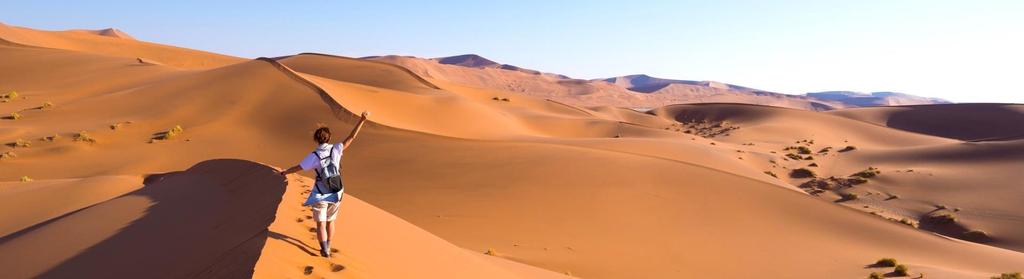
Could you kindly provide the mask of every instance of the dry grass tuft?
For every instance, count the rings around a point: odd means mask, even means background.
[[[791,177],[796,178],[810,178],[817,177],[817,174],[812,170],[805,168],[800,168],[796,169],[793,169],[790,174]]]
[[[868,167],[867,169],[850,175],[851,177],[855,177],[868,178],[874,177],[881,173],[880,170],[874,167]]]
[[[88,135],[86,131],[81,131],[73,135],[73,140],[77,142],[79,142],[96,143],[97,141],[89,135]]]

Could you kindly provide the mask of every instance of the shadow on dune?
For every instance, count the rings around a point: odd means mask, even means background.
[[[113,228],[115,233],[71,256],[56,256],[49,259],[32,259],[53,261],[51,267],[40,274],[37,278],[249,278],[269,234],[267,228],[274,220],[277,207],[285,190],[286,182],[273,168],[250,161],[227,159],[203,161],[184,171],[153,175],[146,178],[144,188],[33,227],[0,240],[0,246],[9,242],[23,241],[24,246],[59,250],[67,247],[55,247],[54,243],[67,242],[61,239],[41,239],[34,231],[40,231],[70,228],[62,237],[74,238],[78,235],[100,234]],[[141,207],[144,214],[132,222],[113,226],[98,220],[115,212],[134,212]],[[141,199],[149,199],[151,206],[125,205]]]
[[[894,113],[888,119],[886,126],[902,130],[918,133],[966,141],[989,141],[1010,140],[1024,138],[1024,130],[1021,124],[1024,120],[1024,110],[1020,106],[1005,104],[947,104],[937,105],[908,106],[910,109]]]

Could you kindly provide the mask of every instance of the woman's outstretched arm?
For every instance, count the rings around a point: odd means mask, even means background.
[[[369,115],[369,111],[364,111],[361,115],[361,119],[355,126],[347,138],[343,142],[343,149],[347,149],[358,134],[365,123]]]
[[[278,173],[283,176],[286,175],[297,172],[302,170],[303,169],[299,166],[297,165],[282,171]]]

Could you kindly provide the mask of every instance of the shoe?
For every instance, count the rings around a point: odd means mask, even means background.
[[[329,251],[321,249],[323,250],[320,251],[320,255],[323,257],[330,257]]]

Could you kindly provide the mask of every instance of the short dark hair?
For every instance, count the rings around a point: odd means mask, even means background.
[[[320,127],[314,132],[313,139],[319,144],[323,144],[328,143],[331,139],[331,133],[328,127]]]

